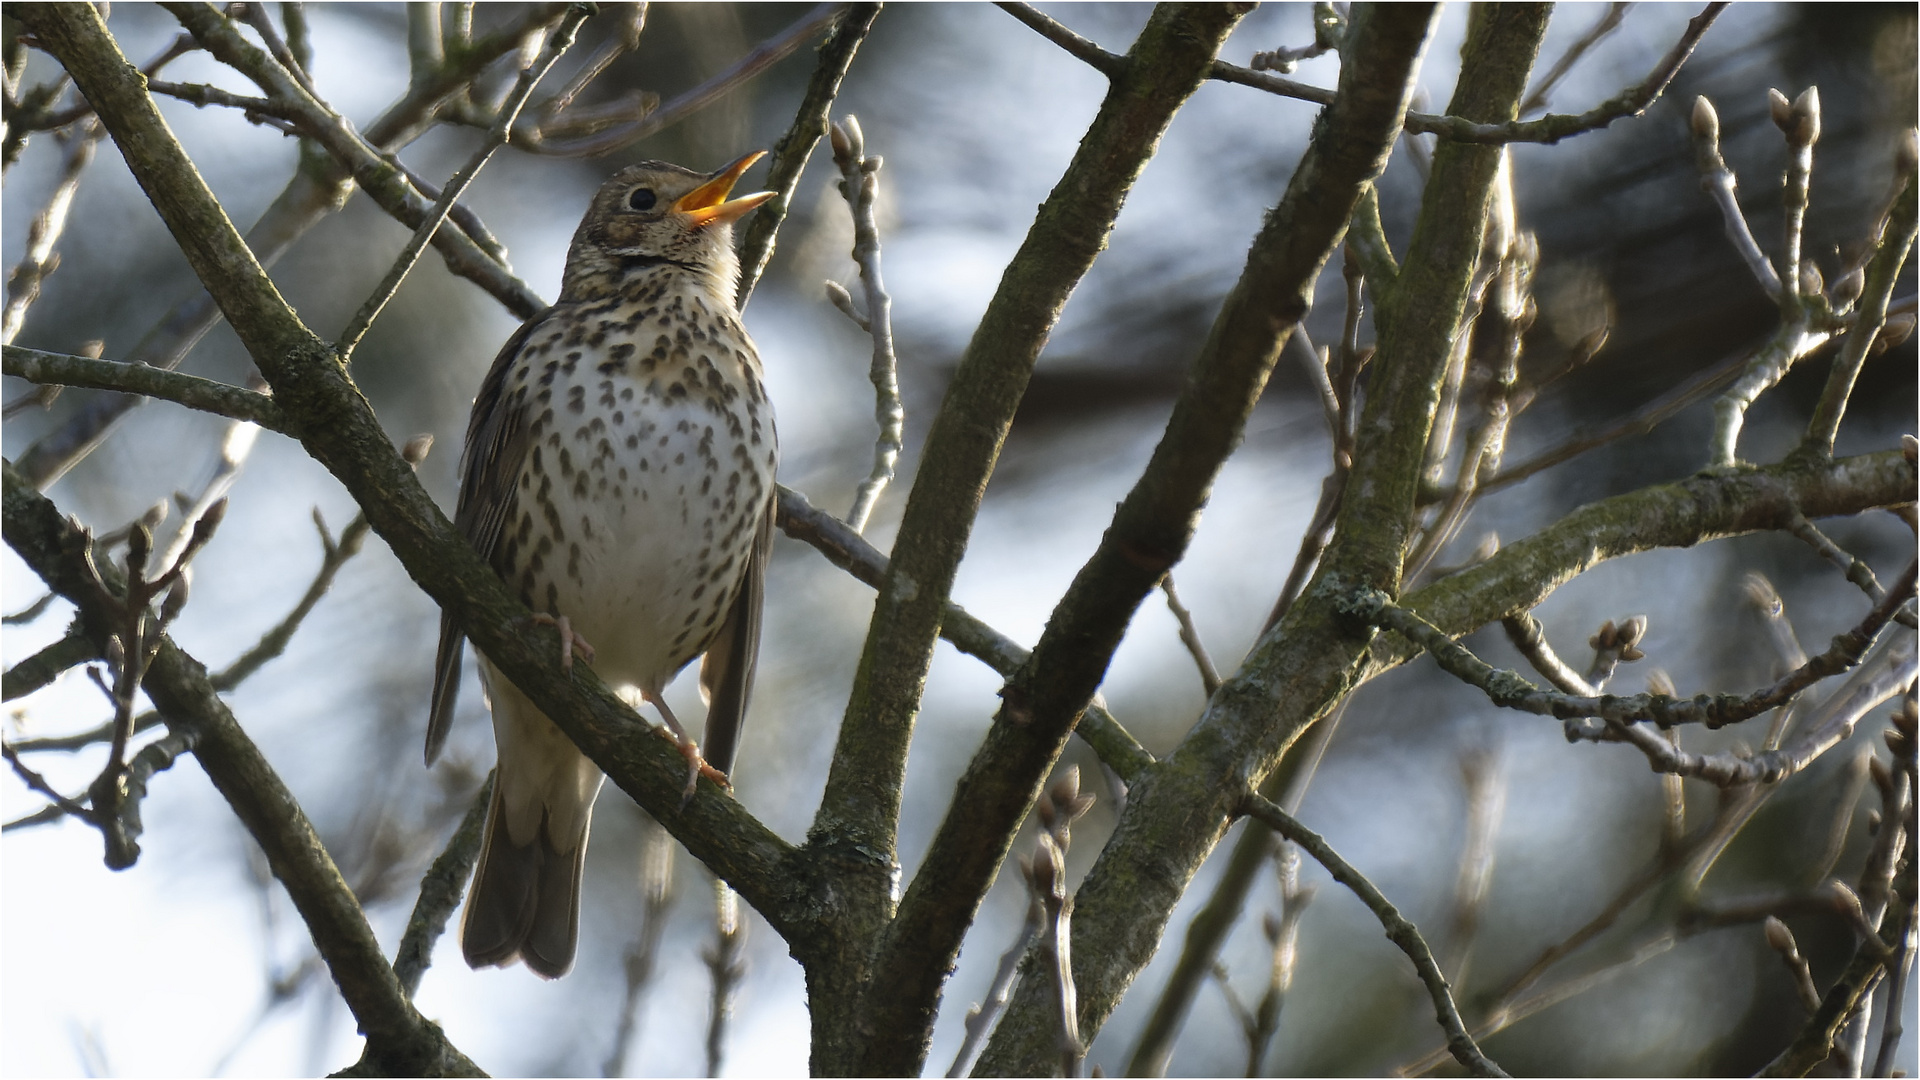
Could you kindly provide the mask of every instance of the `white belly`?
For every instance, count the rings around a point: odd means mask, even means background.
[[[581,359],[551,373],[551,394],[534,406],[533,442],[515,487],[515,507],[506,527],[519,549],[513,583],[534,610],[567,616],[574,630],[595,648],[594,670],[604,679],[658,693],[684,665],[704,651],[724,621],[742,578],[770,498],[777,451],[770,407],[755,384],[750,408],[738,396],[724,409],[716,394],[647,374],[603,371],[591,347]]]

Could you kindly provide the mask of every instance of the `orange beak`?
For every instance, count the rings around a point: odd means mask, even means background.
[[[741,175],[765,155],[766,151],[754,151],[727,165],[706,182],[676,201],[673,208],[691,217],[693,227],[698,228],[735,221],[763,203],[775,197],[776,192],[764,191],[728,200],[729,194]]]

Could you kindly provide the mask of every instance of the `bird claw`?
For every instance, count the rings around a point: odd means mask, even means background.
[[[688,763],[689,770],[680,805],[683,810],[691,801],[696,793],[699,780],[704,777],[724,789],[731,790],[730,778],[706,762],[701,753],[697,743],[690,739],[681,737],[670,731],[663,731],[664,735],[672,740]]]
[[[555,626],[561,639],[561,668],[564,674],[571,675],[573,656],[577,651],[585,663],[592,665],[596,652],[587,640],[573,631],[569,619],[563,615],[557,617],[544,613],[537,613],[532,616],[533,625]]]

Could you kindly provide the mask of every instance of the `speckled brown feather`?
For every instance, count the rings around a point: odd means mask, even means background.
[[[700,680],[709,699],[707,765],[730,769],[751,695],[771,526],[777,439],[754,348],[731,303],[737,270],[727,225],[765,195],[723,202],[749,157],[709,176],[654,162],[627,168],[601,187],[575,235],[559,303],[518,330],[497,356],[475,400],[463,457],[457,524],[475,548],[534,611],[563,618],[594,648],[594,667],[608,682],[632,684],[677,732],[661,694],[677,670],[705,653]],[[555,978],[570,968],[578,935],[580,882],[593,805],[604,777],[546,716],[482,658],[500,761],[482,851],[462,926],[462,951],[472,967],[523,962],[538,975]],[[445,742],[460,679],[461,635],[443,616],[426,753],[430,763]],[[691,764],[701,763],[691,741],[684,742]]]

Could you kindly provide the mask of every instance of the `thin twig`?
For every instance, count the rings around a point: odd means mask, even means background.
[[[268,662],[282,654],[304,620],[330,588],[339,570],[362,550],[370,526],[364,513],[357,515],[342,532],[337,542],[330,537],[316,507],[314,521],[323,545],[323,561],[307,589],[291,611],[248,650],[226,667],[210,676],[211,685],[223,692],[231,690]]]
[[[0,753],[11,766],[18,777],[29,789],[44,796],[63,814],[76,817],[91,824],[96,821],[93,811],[82,803],[61,793],[52,787],[41,774],[26,765],[13,745],[9,743],[0,743]]]
[[[675,894],[673,867],[677,846],[659,824],[643,813],[639,879],[640,888],[644,899],[638,936],[624,958],[625,988],[620,1017],[609,1056],[602,1069],[603,1075],[613,1077],[626,1075],[627,1050],[633,1044],[646,994],[653,984],[668,914]]]
[[[1664,695],[1600,696],[1565,695],[1544,691],[1513,672],[1494,669],[1418,615],[1394,604],[1379,590],[1363,589],[1356,592],[1346,606],[1351,615],[1366,623],[1395,630],[1434,655],[1444,670],[1482,689],[1497,706],[1564,719],[1591,717],[1629,725],[1648,720],[1663,727],[1696,722],[1715,728],[1749,719],[1781,704],[1820,679],[1854,668],[1914,588],[1915,565],[1911,563],[1896,587],[1853,629],[1836,637],[1828,650],[1766,687],[1746,695],[1718,694],[1679,700]]]
[[[1409,957],[1434,1004],[1438,1021],[1447,1035],[1448,1047],[1457,1061],[1476,1077],[1503,1077],[1509,1075],[1484,1055],[1462,1021],[1445,978],[1417,927],[1403,916],[1368,879],[1337,854],[1326,841],[1269,800],[1250,792],[1243,804],[1244,812],[1299,846],[1323,865],[1334,879],[1354,893],[1380,921],[1389,939]]]
[[[1011,947],[1002,954],[985,1000],[970,1008],[964,1022],[965,1038],[945,1076],[950,1078],[966,1076],[999,1016],[1008,1003],[1020,963],[1042,930],[1046,917],[1046,910],[1038,893],[1029,888],[1027,913]]]
[[[802,172],[820,138],[829,130],[829,111],[853,59],[880,10],[879,3],[855,3],[844,9],[819,50],[817,64],[788,131],[774,144],[765,186],[777,194],[757,209],[749,220],[740,244],[741,281],[736,293],[736,306],[743,310],[771,258],[775,236],[787,215]]]
[[[1406,114],[1405,128],[1409,133],[1430,134],[1459,141],[1483,144],[1500,144],[1520,142],[1552,144],[1566,138],[1604,128],[1616,120],[1642,114],[1667,88],[1707,30],[1728,4],[1716,1],[1691,20],[1684,34],[1643,80],[1588,111],[1575,115],[1553,114],[1532,120],[1517,120],[1504,123],[1474,123],[1463,118],[1410,111]],[[1324,105],[1332,103],[1334,91],[1216,60],[1210,75],[1212,79],[1244,85],[1282,96]]]
[[[1263,1064],[1272,1041],[1278,1030],[1284,1004],[1291,987],[1297,965],[1299,929],[1302,918],[1315,895],[1315,889],[1299,883],[1300,852],[1297,845],[1283,841],[1274,859],[1282,903],[1280,916],[1264,919],[1262,928],[1271,949],[1268,984],[1252,1014],[1248,1035],[1248,1055],[1245,1075],[1250,1078],[1264,1075]]]
[[[833,563],[869,587],[878,587],[887,571],[888,559],[831,513],[813,507],[801,494],[781,485],[777,495],[777,524],[788,536],[812,546]],[[1026,664],[1030,651],[950,601],[944,607],[939,634],[962,652],[979,659],[1001,675],[1010,676]],[[1123,781],[1132,782],[1156,761],[1110,713],[1096,696],[1076,725],[1075,732]]]
[[[1525,116],[1547,106],[1552,92],[1569,71],[1594,47],[1617,29],[1627,12],[1633,5],[1629,2],[1612,2],[1605,13],[1579,38],[1575,40],[1552,66],[1537,81],[1519,106],[1518,115]]]
[[[1204,693],[1210,700],[1222,683],[1221,677],[1198,634],[1191,613],[1181,602],[1176,591],[1171,572],[1162,578],[1160,586],[1166,598],[1168,607],[1178,621],[1180,638],[1194,660],[1200,674]]]
[[[840,3],[823,3],[816,6],[781,33],[755,47],[728,68],[637,119],[577,138],[555,139],[545,137],[538,128],[527,124],[513,134],[515,144],[537,154],[560,157],[588,157],[611,153],[663,129],[708,106],[802,47],[819,29],[842,12]]]
[[[421,880],[418,897],[396,952],[392,968],[407,998],[413,997],[431,961],[434,947],[454,909],[458,907],[477,858],[496,773],[489,772],[462,819]]]
[[[1696,146],[1697,165],[1702,175],[1702,186],[1714,199],[1722,214],[1727,236],[1755,279],[1769,297],[1778,300],[1782,293],[1782,279],[1756,241],[1735,196],[1737,181],[1721,154],[1719,147],[1719,122],[1717,112],[1705,96],[1696,97],[1691,118],[1691,126]]]
[[[896,464],[903,448],[905,412],[901,397],[890,314],[891,302],[882,278],[880,245],[876,223],[877,177],[883,159],[864,155],[864,137],[856,119],[850,115],[829,130],[834,162],[841,172],[840,191],[850,208],[854,229],[852,256],[858,265],[864,294],[865,314],[857,319],[872,337],[872,354],[869,376],[875,391],[875,417],[879,432],[874,448],[872,470],[859,485],[846,521],[855,532],[862,532],[879,498],[894,477]]]
[[[1920,153],[1915,147],[1915,131],[1904,132],[1900,149],[1905,182],[1897,193],[1886,224],[1864,274],[1860,305],[1809,422],[1804,446],[1817,453],[1830,455],[1854,385],[1867,358],[1882,341],[1882,328],[1888,326],[1891,293],[1916,239],[1917,200],[1915,175],[1920,169],[1914,160]]]
[[[1559,658],[1545,637],[1543,625],[1529,613],[1521,613],[1503,618],[1502,625],[1510,641],[1536,671],[1563,692],[1580,696],[1597,696],[1599,691]]]
[[[1802,515],[1794,514],[1787,527],[1787,531],[1811,547],[1824,558],[1842,570],[1847,580],[1858,587],[1876,604],[1885,597],[1885,591],[1871,569],[1866,563],[1842,549]],[[1910,616],[1904,610],[1895,617],[1910,628],[1915,628]]]
[[[342,363],[348,362],[361,339],[404,281],[462,193],[495,152],[509,141],[515,120],[541,80],[572,45],[578,28],[589,14],[584,8],[570,12],[553,32],[537,62],[523,70],[481,146],[449,182],[376,289],[362,305],[334,345]]]
[[[1127,57],[1107,51],[1096,43],[1078,34],[1026,3],[1016,2],[997,2],[996,6],[1068,53],[1110,78],[1115,77],[1127,64]]]
[[[4,313],[0,318],[0,344],[11,344],[24,324],[28,309],[39,296],[42,283],[60,264],[54,249],[63,233],[80,180],[93,158],[98,141],[106,131],[91,120],[81,130],[65,138],[67,146],[61,174],[43,209],[28,224],[25,249],[20,260],[8,277]]]
[[[738,895],[722,880],[715,878],[715,942],[702,955],[711,976],[711,1000],[709,1024],[705,1041],[707,1077],[720,1077],[724,1059],[726,1031],[734,1012],[735,1000],[746,971],[744,956],[746,923],[740,910]]]

